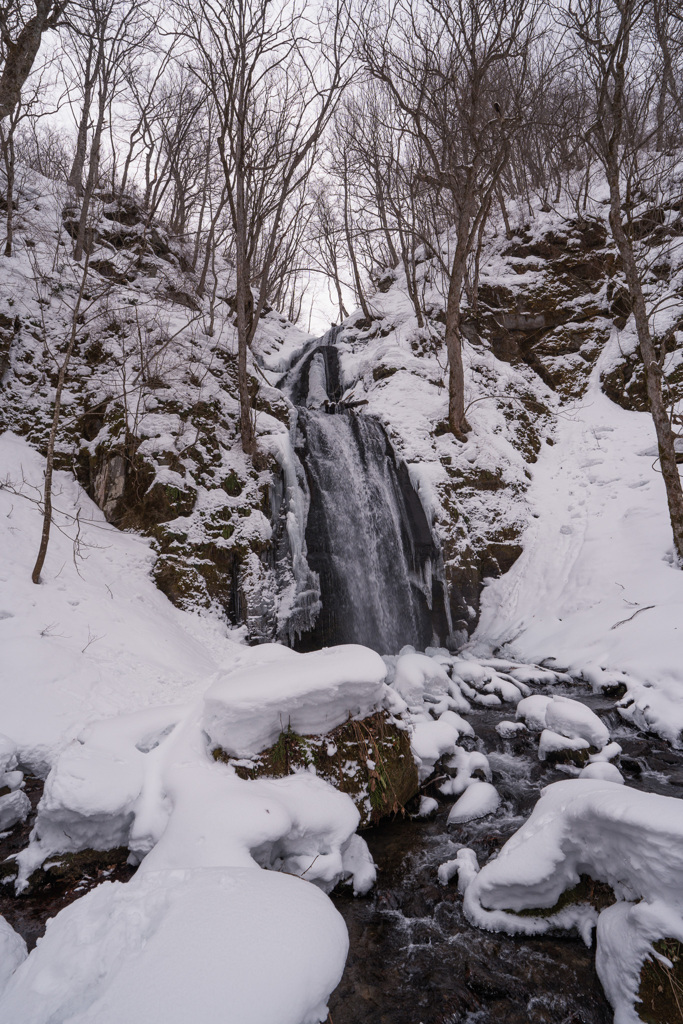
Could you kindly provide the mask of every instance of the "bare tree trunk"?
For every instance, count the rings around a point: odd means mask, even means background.
[[[6,239],[4,255],[8,257],[13,254],[14,198],[15,168],[14,133],[17,122],[18,106],[12,114],[8,127],[0,129],[2,136],[2,150],[6,176],[6,190],[5,194],[6,204]]]
[[[247,367],[247,359],[250,326],[247,303],[253,305],[247,248],[247,237],[246,184],[242,166],[243,138],[244,126],[242,122],[238,128],[238,155],[236,160],[235,189],[236,312],[238,343],[238,382],[240,413],[240,432],[243,451],[249,455],[253,455],[256,447],[254,430],[251,412],[251,403]]]
[[[349,210],[348,166],[345,156],[343,177],[344,187],[344,224],[347,247],[351,264],[354,284],[358,300],[364,316],[369,322],[373,318],[366,299],[360,275],[350,222]]]
[[[22,88],[31,71],[41,43],[43,33],[49,28],[54,28],[67,5],[66,1],[57,4],[51,0],[36,0],[36,15],[24,25],[15,41],[8,39],[4,40],[7,51],[7,57],[0,78],[0,120],[9,116],[20,100]]]
[[[88,276],[89,262],[89,255],[86,254],[78,297],[72,314],[69,340],[65,356],[59,369],[50,435],[48,441],[43,496],[43,523],[39,550],[31,577],[34,584],[40,583],[40,576],[45,560],[48,548],[52,517],[52,484],[54,465],[54,454],[61,409],[62,394],[70,360],[77,340],[79,315]]]
[[[87,226],[91,202],[97,181],[99,170],[99,161],[101,138],[104,124],[105,108],[104,103],[100,102],[97,122],[91,146],[88,175],[85,187],[83,191],[81,210],[73,256],[76,261],[80,262],[86,247]]]
[[[617,169],[610,169],[610,210],[609,219],[612,232],[623,263],[625,275],[632,302],[640,350],[644,366],[646,386],[650,409],[656,432],[661,469],[666,491],[668,507],[676,551],[679,559],[683,564],[683,490],[676,461],[675,440],[663,398],[662,389],[663,370],[657,357],[650,330],[642,284],[630,239],[624,228],[621,217],[621,201]]]
[[[465,415],[464,373],[462,357],[461,316],[460,306],[464,280],[465,262],[465,254],[460,252],[461,246],[460,239],[454,259],[449,285],[446,310],[446,323],[445,340],[449,364],[449,381],[448,388],[449,400],[448,419],[451,430],[459,441],[467,441],[467,432],[471,429]]]
[[[97,69],[94,76],[92,70],[92,64],[94,52],[94,46],[91,40],[89,45],[84,72],[83,106],[78,126],[76,146],[73,160],[67,183],[76,193],[80,197],[83,193],[83,177],[87,148],[88,132],[93,86]]]

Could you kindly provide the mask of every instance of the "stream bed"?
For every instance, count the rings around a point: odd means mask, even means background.
[[[379,869],[376,887],[365,899],[336,894],[333,900],[347,923],[351,946],[344,977],[330,1000],[330,1024],[611,1024],[613,1016],[594,967],[594,948],[588,949],[579,937],[562,933],[531,938],[479,931],[465,920],[455,878],[447,887],[438,882],[437,869],[463,846],[474,848],[481,866],[494,855],[529,816],[543,786],[572,776],[564,769],[538,760],[538,737],[527,733],[503,740],[494,729],[500,721],[514,718],[514,706],[504,705],[498,708],[474,708],[469,718],[477,738],[468,745],[487,754],[502,803],[497,813],[463,825],[446,826],[452,800],[442,800],[435,818],[425,821],[407,818],[392,820],[363,833]],[[673,750],[657,737],[644,737],[620,718],[613,699],[596,696],[578,686],[548,689],[582,701],[604,720],[622,750],[619,766],[627,786],[675,797],[683,796],[683,751]],[[435,786],[425,791],[436,796]]]

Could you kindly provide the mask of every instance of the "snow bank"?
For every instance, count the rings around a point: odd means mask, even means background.
[[[463,907],[469,920],[482,928],[517,934],[540,934],[556,927],[577,927],[587,942],[597,919],[597,967],[604,989],[615,1010],[615,1024],[636,1024],[639,1019],[633,1007],[640,982],[640,969],[653,941],[667,936],[683,940],[683,800],[640,792],[611,781],[583,778],[555,783],[545,788],[530,818],[505,845],[496,859],[486,864],[466,888]],[[578,884],[582,874],[611,886],[618,902],[599,914],[587,904],[570,906],[550,916],[518,916],[517,911],[555,907],[562,893]]]
[[[350,717],[365,717],[381,706],[386,668],[380,656],[370,649],[355,644],[300,655],[284,647],[271,645],[272,659],[236,670],[217,673],[205,695],[203,725],[213,744],[236,756],[258,753],[273,744],[280,733],[289,729],[304,735],[324,734],[344,723]]]
[[[656,460],[646,454],[656,442],[650,415],[624,411],[600,392],[599,379],[603,363],[618,351],[619,336],[616,330],[596,365],[586,396],[558,418],[554,446],[543,446],[535,465],[528,497],[535,514],[523,537],[523,553],[509,572],[484,588],[480,621],[470,650],[480,654],[502,646],[512,659],[553,660],[558,667],[588,680],[597,689],[626,682],[627,692],[620,705],[622,715],[644,730],[655,732],[678,746],[683,730],[683,573],[675,568],[664,487]]]
[[[0,997],[10,977],[27,956],[27,948],[24,940],[9,924],[4,918],[0,916]]]
[[[236,867],[165,871],[141,871],[127,884],[105,882],[49,920],[45,936],[11,978],[0,1001],[0,1020],[29,1024],[80,1024],[96,1021],[100,1024],[146,1024],[151,1021],[179,1024],[195,1021],[223,1021],[227,1024],[314,1024],[327,1018],[326,998],[340,980],[348,945],[345,923],[328,899],[314,886],[285,874]]]
[[[23,440],[9,433],[0,435],[0,483],[9,480],[15,491],[0,486],[0,542],[3,553],[0,571],[0,701],[2,730],[17,744],[20,763],[44,776],[59,752],[89,721],[157,705],[191,701],[205,690],[207,678],[222,666],[239,664],[253,655],[217,620],[184,612],[174,607],[149,578],[154,558],[148,540],[114,529],[68,473],[56,472],[54,482],[55,519],[41,584],[33,585],[30,577],[39,542],[42,522],[36,500],[43,479],[44,459]]]

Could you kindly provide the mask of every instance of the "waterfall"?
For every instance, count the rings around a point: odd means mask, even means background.
[[[311,495],[306,537],[309,564],[320,576],[322,612],[315,632],[323,643],[361,642],[383,654],[395,653],[407,643],[422,649],[433,641],[433,628],[430,608],[432,593],[432,563],[436,551],[419,499],[406,480],[402,480],[382,425],[374,418],[349,412],[327,413],[315,409],[320,395],[318,365],[311,366],[313,408],[299,410],[299,421],[305,445],[304,459]],[[414,500],[406,497],[406,482]]]

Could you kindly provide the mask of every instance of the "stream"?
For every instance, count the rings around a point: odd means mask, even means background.
[[[560,933],[531,938],[484,932],[466,922],[455,879],[445,887],[438,882],[437,869],[463,846],[474,848],[481,866],[500,849],[529,815],[543,786],[568,777],[568,769],[538,761],[538,737],[526,732],[504,740],[495,730],[497,723],[514,718],[514,705],[504,704],[493,708],[474,705],[468,717],[475,731],[475,739],[461,739],[461,745],[486,753],[503,803],[495,815],[448,828],[446,821],[453,800],[441,800],[436,817],[426,820],[398,816],[363,832],[379,870],[376,885],[367,897],[353,898],[344,890],[332,896],[349,930],[350,950],[344,975],[330,1000],[330,1024],[609,1024],[613,1018],[594,969],[594,953],[576,936]],[[540,688],[581,700],[603,719],[623,751],[618,763],[628,787],[679,797],[683,788],[683,751],[676,751],[655,737],[642,735],[618,716],[613,698],[593,695],[583,683]],[[62,875],[47,874],[28,895],[14,896],[13,885],[0,885],[0,912],[32,947],[44,931],[47,919],[105,879],[126,881],[135,871],[125,863],[125,849]],[[32,820],[0,837],[0,862],[26,844]],[[27,790],[35,807],[43,786],[39,780],[27,779]],[[426,792],[437,796],[434,785],[427,784]]]
[[[566,770],[538,761],[538,736],[523,734],[504,740],[495,731],[496,723],[514,717],[514,707],[505,704],[498,708],[474,708],[469,718],[477,738],[460,744],[486,753],[503,803],[497,814],[450,828],[445,824],[452,801],[442,800],[435,818],[425,821],[398,818],[363,833],[379,869],[376,887],[365,900],[335,895],[335,903],[347,923],[351,944],[345,975],[330,1000],[331,1024],[611,1024],[613,1016],[594,969],[594,952],[577,937],[561,933],[532,938],[483,932],[465,920],[455,878],[447,887],[438,882],[437,869],[463,846],[474,848],[481,866],[500,849],[529,815],[544,785],[569,777]],[[675,751],[653,736],[645,738],[620,719],[612,699],[596,696],[579,684],[546,689],[580,700],[601,716],[624,751],[618,763],[628,787],[679,797],[683,786],[683,751]]]

